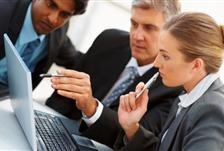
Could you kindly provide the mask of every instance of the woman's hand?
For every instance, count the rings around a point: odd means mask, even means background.
[[[142,82],[137,85],[136,90],[135,92],[130,92],[129,94],[123,95],[120,98],[120,102],[118,112],[118,116],[119,122],[124,130],[128,139],[130,140],[135,134],[139,128],[139,122],[147,110],[148,98],[148,89],[146,89],[140,97],[136,100],[136,94],[141,91],[144,87],[144,82],[143,84]]]

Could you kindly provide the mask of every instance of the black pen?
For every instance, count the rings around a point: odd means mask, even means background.
[[[138,93],[137,93],[135,98],[137,99],[140,95],[141,97],[141,95],[144,91],[146,88],[150,88],[151,86],[156,80],[159,75],[159,72],[158,72],[154,74],[152,78],[150,78],[150,79],[145,85],[143,89]]]
[[[57,77],[66,77],[63,75],[53,74],[49,74],[46,73],[38,75],[42,78],[46,78]]]

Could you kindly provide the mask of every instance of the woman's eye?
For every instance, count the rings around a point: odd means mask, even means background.
[[[170,57],[166,55],[162,55],[162,56],[164,59],[165,60],[169,60],[170,58]]]

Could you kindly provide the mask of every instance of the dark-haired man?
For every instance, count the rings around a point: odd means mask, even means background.
[[[6,95],[2,93],[7,93],[7,71],[5,53],[4,49],[3,34],[7,33],[10,38],[17,49],[19,53],[32,73],[33,84],[34,88],[40,81],[39,74],[47,72],[53,62],[59,65],[67,67],[72,67],[75,63],[76,59],[81,53],[76,50],[69,39],[66,34],[68,27],[68,22],[70,18],[74,15],[82,14],[85,12],[88,0],[19,0],[15,0],[11,1],[5,0],[0,0],[0,18],[1,22],[0,27],[0,95]]]

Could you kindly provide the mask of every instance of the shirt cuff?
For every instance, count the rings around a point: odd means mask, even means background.
[[[96,111],[94,115],[88,118],[82,111],[82,117],[83,115],[82,120],[84,120],[84,121],[87,125],[88,126],[89,126],[95,123],[100,117],[102,113],[103,109],[103,105],[98,99],[94,99],[97,101],[98,105],[96,109]]]

